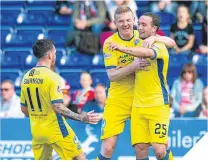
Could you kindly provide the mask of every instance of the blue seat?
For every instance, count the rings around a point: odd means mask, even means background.
[[[17,31],[12,34],[11,40],[7,41],[5,44],[5,46],[12,47],[32,47],[32,45],[38,38],[39,34],[43,34],[43,29],[41,27],[35,28],[22,27],[18,27],[17,29],[16,27]]]
[[[170,26],[169,25],[167,26],[166,24],[165,26],[161,26],[160,28],[165,34],[165,36],[170,36]]]
[[[36,67],[37,61],[36,57],[32,54],[31,54],[27,56],[23,64],[23,68],[26,70],[34,67],[35,65]]]
[[[67,28],[49,28],[48,31],[48,39],[50,39],[54,41],[55,46],[64,47],[66,42],[67,30],[68,32]]]
[[[8,80],[12,80],[14,83],[15,81],[22,73],[20,70],[15,69],[11,68],[13,69],[1,69],[1,81]]]
[[[11,27],[7,27],[1,26],[1,46],[3,47],[5,43],[7,35],[10,33],[11,33],[12,30]]]
[[[63,48],[56,48],[56,64],[58,67],[61,63],[63,58],[64,59],[66,56],[66,50]]]
[[[161,27],[163,25],[171,24],[174,23],[175,19],[174,15],[170,13],[164,12],[157,12],[156,14],[160,17],[161,23],[160,22]]]
[[[15,67],[15,66],[22,69],[25,67],[23,66],[25,61],[26,61],[27,56],[31,54],[31,49],[23,48],[10,48],[12,49],[8,49],[4,50],[4,63],[3,61],[2,66],[10,68],[8,67],[12,66]]]
[[[208,56],[206,55],[199,54],[195,54],[192,59],[192,62],[195,64],[200,65],[204,65],[208,64]]]
[[[198,26],[194,26],[194,32],[195,38],[195,42],[197,46],[201,44],[202,44],[202,26],[200,25],[196,25]]]
[[[66,59],[64,63],[63,64],[62,60],[59,61],[58,66],[64,68],[69,68],[67,67],[76,68],[85,68],[85,69],[90,67],[91,66],[92,58],[91,56],[90,58],[90,56],[78,53],[73,53],[71,54],[67,56],[66,56],[65,60]]]
[[[68,15],[63,15],[53,14],[55,15],[51,16],[51,18],[49,22],[49,25],[55,26],[59,25],[57,26],[69,26],[72,22],[72,17]]]
[[[180,76],[182,69],[182,65],[180,66],[175,66],[169,65],[168,69],[167,78],[172,77],[176,77]]]
[[[33,0],[27,0],[26,2],[28,7],[29,5],[29,7],[34,6],[38,7],[45,6],[49,6],[54,7],[56,5],[56,1],[54,0],[49,1],[47,0],[47,1]]]
[[[169,57],[169,65],[172,66],[180,66],[186,63],[191,62],[191,61],[188,57],[187,55],[179,54],[175,55],[177,54],[170,54]]]
[[[44,14],[39,12],[38,11],[34,13],[34,12],[29,11],[27,12],[23,12],[18,16],[17,23],[20,26],[43,26],[47,24],[47,20],[48,20]]]
[[[106,87],[109,87],[110,83],[110,81],[108,77],[105,69],[94,69],[90,70],[91,75],[93,79],[93,86],[94,86],[99,83],[103,83]]]
[[[101,68],[105,68],[104,61],[104,59],[103,54],[98,54],[94,56],[92,60],[92,67]]]
[[[10,0],[7,1],[3,0],[5,1],[1,1],[1,7],[20,7],[18,8],[23,7],[24,7],[25,3],[25,1],[8,1]]]
[[[197,71],[199,77],[203,76],[207,77],[207,68],[208,68],[207,64],[203,65],[196,65]]]
[[[20,10],[18,9],[13,9],[12,11],[10,10],[1,10],[1,15],[0,17],[1,25],[6,25],[11,26],[16,24],[17,22],[17,18],[20,13]]]
[[[69,69],[71,70],[67,69],[63,69],[61,70],[60,71],[60,75],[68,82],[71,87],[72,90],[79,89],[81,88],[80,83],[79,84],[80,80],[80,77],[82,70],[78,69]]]

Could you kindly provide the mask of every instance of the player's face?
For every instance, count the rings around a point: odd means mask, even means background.
[[[3,99],[5,100],[9,100],[14,94],[15,93],[13,85],[7,82],[6,82],[2,84],[1,87],[1,94]]]
[[[121,14],[117,15],[116,14],[115,20],[116,21],[114,21],[117,28],[119,32],[119,34],[123,36],[124,37],[131,37],[131,36],[133,32],[133,27],[135,20],[134,16],[133,16],[132,12],[128,12],[124,13]]]
[[[87,88],[91,87],[92,83],[92,81],[91,77],[88,73],[84,73],[81,75],[80,82],[80,83],[83,89],[87,89]]]
[[[95,89],[95,97],[98,102],[105,102],[106,98],[106,94],[105,89],[103,86],[97,86]]]
[[[138,25],[137,27],[139,32],[139,36],[141,39],[145,39],[153,35],[155,35],[156,30],[157,30],[156,26],[153,26],[152,23],[152,18],[148,16],[141,16],[138,21]]]

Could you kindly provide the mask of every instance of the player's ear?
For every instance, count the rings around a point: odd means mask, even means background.
[[[48,52],[48,56],[50,60],[51,59],[53,58],[52,52]]]

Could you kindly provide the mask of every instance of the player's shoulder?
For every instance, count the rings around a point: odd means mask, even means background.
[[[104,42],[105,45],[106,43],[114,41],[118,36],[118,32],[115,33],[107,38]]]
[[[166,47],[164,43],[159,42],[155,42],[152,46],[152,48],[158,48],[156,49],[161,50],[166,49]]]

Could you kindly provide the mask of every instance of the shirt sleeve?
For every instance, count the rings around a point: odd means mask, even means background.
[[[104,44],[103,51],[104,61],[106,69],[116,68],[118,64],[118,62],[116,54],[108,49],[108,44],[106,44],[106,40]]]
[[[50,93],[49,91],[50,95],[51,102],[52,104],[57,103],[63,103],[63,95],[61,87],[61,77],[57,75],[53,76],[55,77],[52,77],[50,84],[49,88],[48,86]]]
[[[20,103],[22,107],[27,107],[26,100],[24,95],[23,90],[21,90],[20,99]]]
[[[167,56],[168,52],[166,47],[164,46],[166,45],[159,43],[161,44],[158,43],[156,44],[152,44],[154,45],[150,48],[154,51],[154,57],[151,59],[162,59]]]
[[[193,35],[194,34],[194,30],[192,25],[190,23],[188,26],[188,31],[189,35]]]

